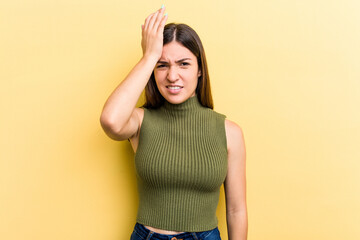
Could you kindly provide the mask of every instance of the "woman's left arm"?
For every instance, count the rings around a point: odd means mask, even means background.
[[[242,130],[238,125],[231,121],[225,119],[225,124],[228,153],[228,172],[224,184],[226,204],[226,214],[228,234],[228,240],[247,240],[248,224],[246,197],[246,163],[245,165],[246,154],[244,138]]]

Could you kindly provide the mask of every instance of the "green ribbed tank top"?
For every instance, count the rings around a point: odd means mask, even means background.
[[[137,222],[157,228],[167,230],[189,232],[207,231],[217,227],[218,222],[216,211],[219,199],[220,188],[224,181],[227,173],[227,149],[225,129],[225,116],[201,105],[196,95],[180,104],[171,104],[167,102],[158,109],[144,109],[144,118],[140,129],[139,142],[135,157],[135,165],[139,197],[139,204],[137,218]]]

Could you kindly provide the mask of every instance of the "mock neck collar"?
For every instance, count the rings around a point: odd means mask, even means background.
[[[203,108],[203,107],[199,101],[197,95],[196,95],[189,98],[183,102],[179,104],[172,104],[165,100],[163,107],[167,110],[170,111],[178,112],[191,111],[195,111],[200,109]]]

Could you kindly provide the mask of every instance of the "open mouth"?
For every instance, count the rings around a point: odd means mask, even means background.
[[[173,94],[179,94],[181,91],[183,87],[184,86],[174,85],[169,85],[167,86],[166,86],[168,93]]]
[[[178,90],[184,87],[178,86],[166,86],[166,88],[173,90]]]

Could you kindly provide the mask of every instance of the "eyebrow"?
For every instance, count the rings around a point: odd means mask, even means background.
[[[191,58],[185,58],[181,59],[174,62],[176,63],[182,62],[186,60],[191,60]],[[169,62],[163,61],[158,61],[158,63],[167,63]]]

